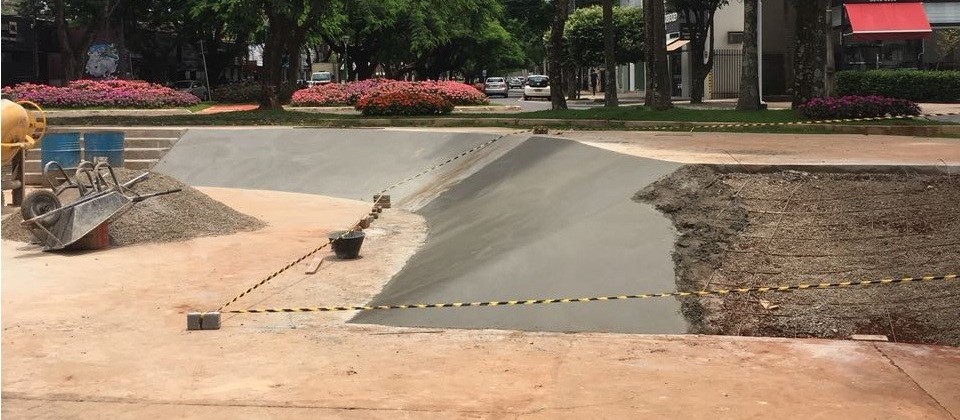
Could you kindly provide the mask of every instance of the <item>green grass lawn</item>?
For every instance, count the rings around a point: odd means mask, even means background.
[[[609,126],[603,123],[579,127],[593,129],[629,129],[616,122],[625,121],[697,122],[734,123],[777,123],[803,121],[802,117],[794,110],[768,110],[747,112],[732,110],[700,110],[677,108],[664,111],[654,111],[645,107],[631,106],[615,108],[594,108],[583,110],[543,111],[501,114],[451,114],[438,118],[451,119],[442,126],[483,127],[514,127],[517,120],[527,120],[528,124],[541,120],[565,120],[561,121],[543,121],[543,126],[555,128],[573,128],[578,126],[577,120],[610,121]],[[268,125],[342,127],[380,125],[411,126],[430,126],[435,117],[367,117],[356,115],[310,113],[280,110],[254,110],[203,115],[127,116],[97,116],[70,118],[56,118],[55,123],[59,125],[204,126],[215,125]],[[761,127],[701,128],[702,131],[783,132],[796,133],[827,133],[831,131],[822,128],[801,125],[781,126],[774,125]],[[943,125],[948,123],[922,120],[899,119],[844,124],[859,125]],[[681,131],[691,130],[690,126],[670,128]],[[390,119],[389,123],[369,121],[372,119]],[[199,110],[212,104],[203,103],[195,107]]]

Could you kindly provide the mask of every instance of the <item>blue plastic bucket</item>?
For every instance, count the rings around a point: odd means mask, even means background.
[[[85,159],[95,164],[101,161],[107,161],[111,166],[120,167],[124,165],[124,142],[125,136],[124,132],[116,131],[105,131],[103,132],[88,132],[84,134],[84,149]]]
[[[41,148],[41,169],[49,162],[53,161],[57,162],[64,168],[76,168],[81,159],[80,133],[76,132],[66,132],[64,133],[47,133],[42,137]]]

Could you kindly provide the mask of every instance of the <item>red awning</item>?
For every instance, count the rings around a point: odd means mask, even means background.
[[[852,28],[850,38],[854,41],[893,40],[920,39],[930,36],[932,32],[922,2],[914,3],[861,3],[844,5]]]

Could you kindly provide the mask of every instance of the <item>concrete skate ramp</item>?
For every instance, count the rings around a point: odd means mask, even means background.
[[[327,195],[345,198],[371,200],[373,193],[474,146],[496,137],[490,134],[370,130],[269,128],[265,129],[190,129],[155,167],[154,171],[170,175],[192,186],[202,186],[273,190]],[[390,193],[399,197],[417,186],[413,183]]]
[[[371,304],[401,304],[616,295],[675,290],[672,251],[675,232],[670,221],[649,205],[631,201],[631,197],[646,185],[676,169],[679,165],[627,156],[570,141],[532,137],[446,191],[422,209],[430,230],[425,245],[386,286]],[[594,331],[648,333],[686,333],[686,324],[679,312],[679,302],[673,298],[654,299],[543,305],[413,310],[370,311],[358,314],[352,322],[410,326],[485,328],[552,331]]]

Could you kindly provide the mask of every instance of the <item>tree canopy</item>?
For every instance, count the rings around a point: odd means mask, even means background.
[[[603,26],[603,14],[601,6],[591,6],[575,10],[568,19],[565,26],[564,35],[570,60],[580,66],[599,66],[604,63]],[[638,8],[613,7],[613,18],[615,38],[615,56],[617,64],[625,64],[641,61],[643,57],[644,27],[642,10]]]

